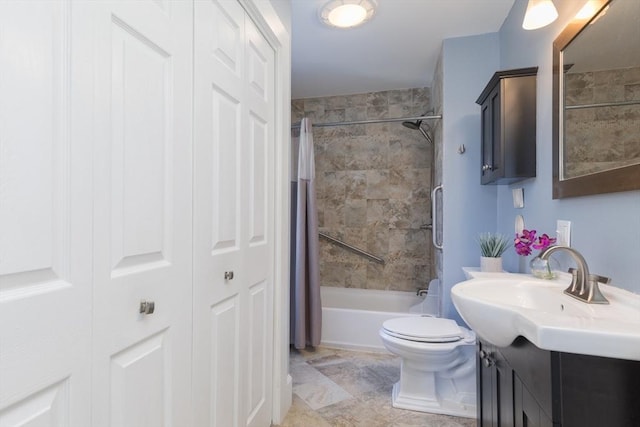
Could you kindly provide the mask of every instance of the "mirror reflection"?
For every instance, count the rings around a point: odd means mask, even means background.
[[[562,50],[563,90],[561,114],[563,118],[561,149],[561,180],[588,175],[640,163],[640,1],[613,0]]]

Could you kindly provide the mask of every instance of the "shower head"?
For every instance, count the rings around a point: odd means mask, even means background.
[[[406,121],[402,122],[402,125],[410,129],[415,130],[419,130],[424,137],[431,143],[433,143],[433,141],[430,135],[423,129],[422,124],[422,120],[418,120],[414,122],[412,121]],[[425,125],[429,130],[429,126],[425,124]]]
[[[422,120],[417,120],[416,122],[408,121],[406,121],[402,122],[402,125],[408,128],[413,130],[417,130],[421,128]]]

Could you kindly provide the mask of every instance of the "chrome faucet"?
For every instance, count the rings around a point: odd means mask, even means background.
[[[611,281],[609,278],[597,275],[590,274],[587,263],[583,256],[576,250],[570,247],[564,246],[551,246],[541,252],[539,257],[544,260],[548,260],[549,256],[555,252],[560,251],[565,251],[569,253],[578,265],[578,269],[570,269],[569,272],[572,273],[572,281],[569,287],[563,292],[586,303],[603,304],[609,304],[609,302],[601,293],[598,283],[601,282],[607,284]]]

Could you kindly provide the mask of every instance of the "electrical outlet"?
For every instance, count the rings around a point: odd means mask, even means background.
[[[557,238],[556,244],[562,246],[571,246],[571,222],[566,220],[557,220],[556,238]]]

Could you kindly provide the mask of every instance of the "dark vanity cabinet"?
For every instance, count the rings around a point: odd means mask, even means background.
[[[507,184],[535,176],[536,172],[536,81],[537,67],[498,71],[492,77],[476,102],[481,105],[481,159],[481,184]]]
[[[478,405],[478,427],[640,427],[640,362],[541,350],[520,336],[511,346],[502,349],[481,341],[478,345],[477,369]]]

